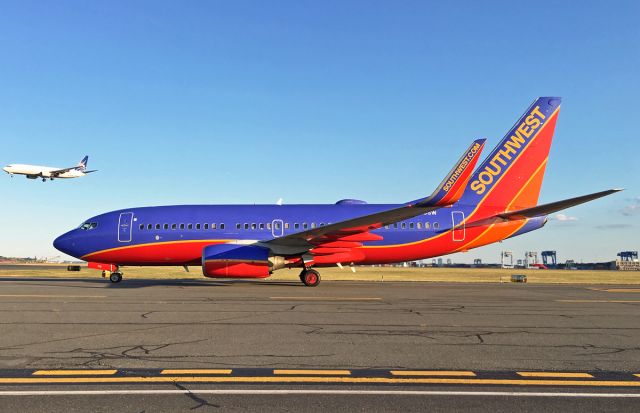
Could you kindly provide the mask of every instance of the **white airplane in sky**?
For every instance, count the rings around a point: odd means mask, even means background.
[[[64,168],[60,168],[25,164],[11,164],[4,167],[3,170],[13,177],[14,174],[24,175],[29,179],[36,179],[41,178],[43,182],[48,179],[53,180],[56,178],[76,178],[81,177],[97,170],[86,170],[88,160],[88,156],[85,156],[76,166]]]

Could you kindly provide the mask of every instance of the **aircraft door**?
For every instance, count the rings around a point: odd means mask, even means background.
[[[133,213],[131,212],[124,212],[119,215],[118,234],[118,242],[130,242],[132,239],[132,235]]]
[[[465,235],[464,212],[460,211],[452,211],[452,226],[453,230],[452,233],[453,241],[459,242],[465,240]]]
[[[279,219],[276,219],[272,221],[272,234],[274,238],[280,237],[283,236],[284,232],[284,225],[283,220]]]

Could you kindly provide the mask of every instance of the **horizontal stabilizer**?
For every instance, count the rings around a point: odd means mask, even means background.
[[[608,190],[555,202],[524,209],[497,214],[492,217],[473,222],[467,223],[467,227],[486,225],[502,222],[528,219],[547,215],[553,213],[581,204],[621,191],[623,189],[612,189]]]

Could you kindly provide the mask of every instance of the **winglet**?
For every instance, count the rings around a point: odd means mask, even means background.
[[[482,138],[474,141],[463,154],[456,164],[446,176],[433,194],[426,198],[416,200],[409,203],[410,205],[423,207],[426,206],[443,206],[453,204],[459,200],[463,194],[484,147],[486,139]]]

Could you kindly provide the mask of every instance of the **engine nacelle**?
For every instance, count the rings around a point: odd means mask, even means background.
[[[202,262],[203,273],[206,277],[217,278],[264,278],[268,277],[273,269],[277,269],[272,264],[273,258],[270,259],[270,249],[258,246],[247,246],[232,244],[220,244],[208,246],[203,249]]]

